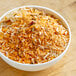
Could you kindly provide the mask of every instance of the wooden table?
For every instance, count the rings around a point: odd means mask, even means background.
[[[7,11],[12,9],[16,7],[27,5],[39,5],[48,7],[55,10],[61,14],[68,22],[70,26],[72,34],[72,39],[70,47],[65,55],[58,63],[53,66],[48,68],[48,69],[42,71],[36,72],[31,72],[21,71],[14,68],[10,66],[6,63],[0,58],[0,76],[76,76],[76,0],[0,0],[0,16],[4,14],[3,13],[7,12]]]

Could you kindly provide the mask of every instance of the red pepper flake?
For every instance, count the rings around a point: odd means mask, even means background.
[[[29,25],[31,26],[31,25],[35,24],[34,20],[33,22],[32,20]]]

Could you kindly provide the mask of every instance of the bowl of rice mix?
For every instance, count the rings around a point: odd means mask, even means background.
[[[60,14],[53,10],[45,7],[32,5],[30,6],[24,6],[16,8],[13,9],[9,11],[2,16],[1,15],[0,22],[0,57],[6,62],[10,65],[18,69],[26,71],[37,71],[45,69],[51,66],[57,62],[57,61],[61,59],[66,52],[69,46],[71,37],[70,29],[68,23],[66,21]]]

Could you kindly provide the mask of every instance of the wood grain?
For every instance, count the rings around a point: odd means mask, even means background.
[[[31,72],[21,71],[14,68],[10,66],[6,63],[0,58],[0,76],[76,76],[76,0],[0,0],[0,16],[4,13],[13,8],[26,5],[39,5],[48,7],[55,10],[61,14],[68,22],[70,26],[72,34],[72,38],[70,47],[64,57],[56,64],[51,67],[50,67],[47,69],[42,71],[36,72]]]

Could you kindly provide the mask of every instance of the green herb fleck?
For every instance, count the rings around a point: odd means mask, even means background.
[[[34,30],[34,26],[32,29],[32,33]]]

